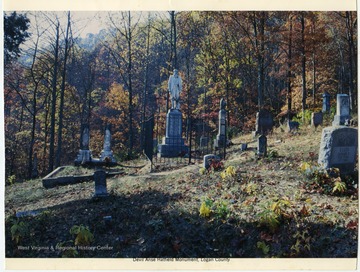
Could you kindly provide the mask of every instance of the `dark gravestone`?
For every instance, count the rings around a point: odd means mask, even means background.
[[[322,112],[318,112],[316,113],[312,113],[311,118],[311,125],[316,127],[320,125],[322,125],[323,121],[323,114]]]
[[[261,135],[266,134],[273,129],[273,117],[271,112],[267,110],[263,109],[256,113],[256,133]]]
[[[287,122],[288,128],[288,132],[290,132],[295,131],[299,129],[299,122],[293,121],[289,121]]]
[[[357,129],[341,126],[339,127],[328,127],[323,129],[322,133],[322,137],[320,147],[318,162],[324,169],[334,168],[338,168],[342,174],[345,174],[353,172],[355,167],[357,151],[358,143],[358,133]]]
[[[209,138],[205,136],[201,136],[200,139],[200,147],[207,147],[209,143]]]
[[[106,172],[103,170],[98,170],[94,172],[95,188],[95,192],[94,197],[104,197],[108,196],[107,190],[106,179]]]
[[[145,142],[144,151],[149,160],[152,162],[153,154],[154,153],[153,149],[153,145],[154,141],[153,136],[154,118],[152,117],[147,120],[146,121],[144,125]]]
[[[183,156],[189,152],[189,147],[184,145],[184,140],[182,137],[182,114],[180,110],[176,109],[170,109],[167,114],[166,123],[166,136],[162,139],[162,144],[158,145],[158,150],[161,157],[174,157]]]
[[[261,135],[258,139],[257,146],[257,154],[260,156],[264,156],[264,158],[267,154],[267,139],[265,135]]]
[[[242,143],[241,146],[240,150],[241,148],[241,151],[246,151],[247,149],[247,143]]]

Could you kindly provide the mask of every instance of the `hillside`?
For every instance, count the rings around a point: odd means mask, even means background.
[[[204,171],[200,162],[179,167],[175,170],[166,170],[149,173],[146,161],[135,161],[121,167],[127,174],[106,179],[109,197],[102,199],[93,199],[94,183],[88,182],[49,189],[43,188],[40,179],[7,185],[5,191],[6,237],[6,257],[112,257],[121,258],[144,257],[230,257],[235,258],[274,257],[353,258],[357,257],[358,200],[357,175],[341,178],[347,187],[343,190],[334,190],[334,180],[317,174],[312,178],[306,177],[300,169],[302,162],[307,162],[311,165],[316,165],[322,129],[304,128],[292,135],[279,128],[268,137],[268,157],[259,159],[255,156],[256,142],[251,135],[242,135],[232,140],[233,144],[228,150],[223,169]],[[15,213],[24,211],[37,211],[32,215],[16,218]],[[240,152],[240,143],[248,142],[248,150]]]

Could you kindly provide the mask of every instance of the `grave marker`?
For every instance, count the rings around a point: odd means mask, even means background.
[[[261,156],[265,157],[267,154],[267,139],[265,135],[261,135],[258,139],[257,148],[257,153],[260,157]]]
[[[311,126],[318,127],[316,126],[322,125],[323,121],[323,114],[322,112],[318,112],[316,113],[312,113],[311,118]]]
[[[337,103],[336,114],[334,117],[334,119],[332,125],[335,126],[345,125],[346,122],[349,122],[350,118],[351,120],[350,111],[350,100],[348,95],[346,94],[338,94],[337,97]]]
[[[353,172],[355,167],[358,144],[358,133],[357,129],[342,126],[340,127],[328,127],[323,129],[322,133],[322,137],[320,147],[318,162],[324,169],[333,168],[338,168],[342,174],[345,174]]]
[[[256,134],[266,135],[269,131],[271,131],[273,127],[273,117],[271,112],[267,110],[263,109],[261,109],[256,115]]]
[[[106,172],[103,170],[96,170],[94,174],[95,186],[95,192],[94,197],[104,197],[108,196],[107,190],[106,179]]]

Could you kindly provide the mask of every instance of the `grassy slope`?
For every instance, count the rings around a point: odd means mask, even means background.
[[[6,187],[6,257],[55,257],[66,256],[89,257],[273,257],[355,257],[357,253],[357,235],[358,205],[357,194],[342,196],[326,195],[315,191],[311,192],[303,188],[305,179],[298,170],[301,162],[316,160],[321,136],[321,130],[305,129],[295,136],[279,130],[268,137],[268,149],[278,152],[278,157],[258,160],[255,156],[256,143],[248,134],[233,140],[234,144],[229,150],[225,166],[234,165],[237,171],[237,177],[233,181],[221,180],[219,172],[210,172],[204,175],[199,174],[200,164],[190,165],[174,171],[151,173],[133,168],[128,169],[129,175],[108,179],[108,190],[111,196],[106,199],[98,200],[92,199],[94,188],[93,183],[86,183],[46,190],[42,186],[40,180],[34,180]],[[73,225],[83,225],[88,227],[95,239],[89,245],[112,246],[111,250],[46,251],[18,250],[17,245],[30,246],[47,246],[59,244],[73,246],[75,235],[69,232]],[[17,223],[24,222],[27,227],[19,236],[17,243],[11,239],[10,227],[14,225],[14,211],[44,209],[44,213],[19,219]],[[212,213],[207,217],[199,216],[200,205],[207,199],[213,202]],[[275,217],[268,209],[277,202],[281,216]],[[240,142],[248,142],[249,150],[244,152],[240,151]],[[108,223],[104,221],[103,216],[112,216],[112,221]]]

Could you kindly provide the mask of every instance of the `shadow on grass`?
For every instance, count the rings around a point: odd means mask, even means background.
[[[101,258],[168,257],[177,258],[226,257],[243,258],[272,257],[301,257],[324,258],[343,257],[352,258],[357,256],[357,231],[324,224],[307,223],[300,226],[294,220],[283,223],[275,233],[270,232],[265,228],[259,227],[257,222],[246,222],[231,218],[226,219],[216,218],[201,218],[197,211],[192,213],[175,209],[171,206],[177,201],[185,201],[180,194],[167,194],[154,190],[149,190],[129,195],[111,195],[107,198],[95,200],[91,199],[74,201],[52,207],[37,215],[20,218],[17,223],[24,222],[28,229],[21,234],[17,243],[12,240],[11,229],[15,222],[13,217],[6,221],[6,257],[25,257],[29,258],[60,257],[94,257]],[[83,225],[88,227],[95,239],[85,248],[76,248],[76,255],[64,249],[56,249],[57,245],[74,247],[75,236],[70,233],[70,229],[75,225]]]

